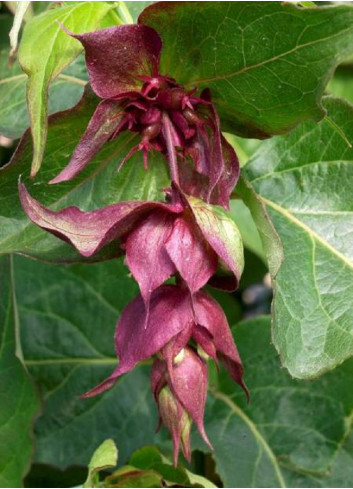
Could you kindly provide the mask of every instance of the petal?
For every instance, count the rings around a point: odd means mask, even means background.
[[[191,293],[195,292],[205,285],[209,279],[217,271],[217,255],[204,239],[194,221],[183,217],[179,217],[175,219],[172,232],[166,242],[165,247],[178,272],[187,284]]]
[[[130,233],[126,242],[126,263],[140,287],[141,293],[146,303],[147,303],[152,292],[176,272],[176,268],[165,249],[164,245],[172,230],[175,217],[173,214],[157,210],[149,215],[135,230]]]
[[[208,187],[209,183],[207,176],[201,174],[194,169],[194,166],[189,158],[179,162],[178,166],[180,186],[186,194],[202,199],[202,200],[207,201]]]
[[[234,280],[225,280],[227,290],[236,290],[244,267],[244,260],[242,239],[239,231],[235,223],[225,212],[221,207],[208,204],[200,200],[193,197],[188,197],[188,202],[201,232],[205,239],[216,253],[227,269],[231,271],[234,275]]]
[[[204,292],[199,292],[194,297],[193,306],[194,304],[195,318],[197,323],[208,331],[212,337],[214,346],[217,352],[218,359],[223,363],[226,369],[231,376],[244,390],[248,397],[248,391],[243,379],[243,366],[237,348],[235,344],[225,315],[219,304],[210,296]]]
[[[83,397],[91,397],[111,388],[119,377],[132,369],[139,362],[147,359],[159,351],[176,335],[181,331],[190,320],[192,314],[189,295],[188,291],[172,285],[163,285],[152,294],[148,321],[146,326],[146,311],[144,301],[141,295],[128,304],[124,310],[118,323],[115,338],[116,349],[119,360],[119,364],[110,377],[83,395]]]
[[[83,256],[91,256],[106,244],[118,238],[129,231],[139,218],[140,218],[146,213],[156,208],[169,209],[174,207],[169,205],[156,202],[123,202],[114,204],[101,209],[88,212],[84,212],[76,207],[69,207],[59,211],[53,211],[43,206],[30,195],[23,184],[19,183],[19,190],[21,203],[27,215],[34,223],[74,246]],[[181,208],[176,205],[175,209]]]
[[[151,375],[150,380],[151,386],[151,390],[156,402],[157,402],[159,393],[162,388],[166,385],[167,381],[167,367],[165,361],[155,357],[151,370]]]
[[[115,132],[121,122],[122,116],[121,117],[122,108],[118,101],[111,100],[103,100],[97,107],[90,121],[86,130],[75,149],[73,156],[67,166],[53,179],[49,183],[53,184],[69,180],[73,178],[89,164],[92,159]]]
[[[239,162],[236,153],[231,146],[221,134],[221,141],[223,160],[223,168],[217,183],[212,191],[210,198],[210,203],[220,205],[229,210],[229,204],[230,196],[239,178],[240,170]]]
[[[203,420],[208,386],[208,376],[207,367],[205,363],[192,349],[188,347],[184,349],[184,358],[177,363],[173,365],[172,371],[169,371],[172,389],[180,402],[195,423],[205,442],[213,449],[211,444],[205,432]]]
[[[198,117],[205,122],[197,126],[197,135],[189,141],[191,142],[186,141],[185,154],[190,156],[194,163],[194,167],[191,167],[186,160],[179,167],[181,186],[184,191],[209,203],[223,206],[224,208],[229,209],[229,203],[230,195],[236,183],[239,176],[239,163],[235,151],[222,135],[220,128],[220,123],[218,115],[212,103],[210,103],[210,96],[205,89],[199,100],[208,100],[207,104],[199,108]]]
[[[193,319],[191,316],[189,322],[185,326],[183,330],[172,338],[163,348],[160,353],[164,359],[169,371],[172,371],[173,362],[175,358],[180,352],[184,348],[186,347],[192,335],[193,330],[195,326]]]
[[[159,351],[188,324],[192,315],[189,295],[188,291],[172,285],[164,285],[155,291],[151,298],[148,321],[146,325],[146,310],[144,301],[141,295],[128,304],[124,310],[118,323],[115,337],[116,351],[120,361],[118,366],[110,377],[83,396],[90,397],[110,388],[116,381],[118,377],[129,371],[139,362],[147,359]]]
[[[192,316],[190,299],[188,291],[177,286],[171,285],[163,285],[156,290],[151,296],[149,317],[147,325],[145,323],[145,306],[141,295],[139,296],[126,307],[118,324],[116,338],[116,348],[120,361],[121,368],[127,369],[134,365],[140,361],[148,358],[160,350],[175,336],[184,329],[189,322]]]
[[[81,42],[85,48],[86,60],[91,85],[96,94],[102,98],[113,98],[142,88],[141,76],[157,76],[160,53],[162,46],[161,39],[155,30],[147,26],[141,25],[121,25],[83,34],[70,34]]]
[[[208,117],[211,129],[210,128],[211,134],[209,138],[210,140],[210,148],[211,158],[210,156],[211,163],[209,176],[209,180],[208,201],[223,172],[224,164],[222,150],[222,144],[220,126],[219,117],[214,107],[211,103],[209,107],[210,111],[210,116]]]
[[[218,368],[217,352],[214,343],[212,334],[204,327],[198,324],[193,328],[192,336],[196,343],[201,346],[205,353],[213,359],[216,363]]]

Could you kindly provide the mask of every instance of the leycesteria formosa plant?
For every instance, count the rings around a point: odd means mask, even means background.
[[[67,34],[79,40],[85,49],[86,61],[92,89],[101,99],[69,163],[50,183],[59,183],[75,178],[89,163],[106,142],[119,137],[122,132],[129,131],[140,134],[140,142],[128,152],[118,166],[126,164],[133,153],[140,151],[143,164],[148,172],[148,154],[152,151],[161,152],[169,166],[170,186],[164,189],[164,202],[120,202],[86,213],[74,206],[52,212],[30,196],[23,184],[19,184],[20,197],[25,212],[34,223],[71,244],[84,256],[92,256],[108,243],[114,242],[125,252],[125,263],[140,286],[140,295],[125,308],[117,324],[115,343],[119,364],[110,377],[82,396],[87,397],[97,395],[113,386],[119,377],[132,369],[141,361],[154,357],[151,375],[151,390],[158,406],[160,422],[165,424],[171,433],[174,446],[174,461],[176,465],[180,446],[187,461],[191,457],[190,428],[193,421],[206,443],[211,446],[204,429],[203,421],[208,383],[207,358],[211,357],[217,364],[222,363],[233,379],[248,393],[243,378],[243,367],[224,313],[219,304],[202,288],[207,284],[228,290],[236,290],[243,268],[243,249],[238,229],[224,209],[228,209],[230,195],[239,177],[239,164],[234,150],[221,134],[219,119],[208,88],[199,93],[197,87],[188,91],[167,73],[160,73],[159,68],[162,40],[153,28],[142,25],[122,25],[83,34],[75,34],[62,27]],[[174,284],[164,284],[173,276]]]

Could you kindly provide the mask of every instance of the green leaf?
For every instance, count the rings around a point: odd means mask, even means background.
[[[82,45],[75,39],[66,34],[61,28],[59,22],[63,24],[66,28],[76,33],[88,32],[100,27],[106,26],[105,17],[114,6],[114,2],[74,2],[65,7],[47,11],[35,17],[26,24],[19,49],[19,61],[23,69],[28,76],[27,89],[27,97],[34,147],[33,145],[32,177],[38,172],[42,162],[47,136],[47,101],[49,85],[69,63],[75,59],[82,49]],[[116,16],[111,22],[116,24]]]
[[[153,468],[157,465],[163,462],[162,456],[157,447],[153,446],[147,446],[139,449],[134,452],[129,460],[129,464],[139,469],[148,469]]]
[[[208,479],[198,474],[193,473],[188,470],[186,470],[186,472],[189,478],[190,482],[193,486],[194,487],[217,488],[219,486],[217,486]]]
[[[337,64],[353,52],[353,6],[343,6],[303,9],[289,3],[272,2],[164,2],[147,7],[140,17],[142,22],[155,28],[161,35],[164,45],[162,55],[162,72],[174,77],[188,87],[209,88],[225,129],[249,137],[262,137],[287,131],[300,122],[309,119],[320,120],[325,113],[320,101],[326,84]]]
[[[18,324],[16,298],[14,288],[11,257],[5,257],[0,260],[0,274],[1,278],[0,297],[0,397],[1,401],[0,414],[0,487],[21,487],[23,478],[27,472],[29,467],[33,449],[32,431],[33,419],[39,408],[37,397],[33,385],[26,372],[20,359],[21,353],[18,337]]]
[[[176,467],[171,465],[171,461],[162,456],[158,449],[153,446],[148,446],[140,449],[133,453],[130,459],[129,464],[134,467],[145,470],[152,469],[156,472],[161,475],[164,481],[168,481],[170,486],[171,483],[178,484],[179,486],[186,487],[190,486],[190,480],[184,468],[180,466]]]
[[[137,143],[138,137],[133,133],[126,132],[113,141],[106,144],[97,156],[93,159],[88,168],[72,181],[56,185],[46,185],[48,181],[56,175],[68,162],[77,143],[85,130],[99,100],[88,91],[83,101],[78,107],[58,115],[51,116],[49,123],[48,142],[41,172],[34,181],[28,178],[30,163],[32,155],[32,142],[28,131],[23,137],[11,163],[0,171],[0,254],[13,252],[50,261],[65,262],[84,260],[72,247],[30,223],[19,202],[17,184],[20,175],[33,196],[42,203],[56,209],[75,204],[83,210],[92,210],[122,200],[162,200],[164,196],[163,188],[168,186],[169,181],[166,164],[163,157],[158,153],[152,153],[149,158],[149,169],[147,173],[144,169],[140,152],[135,154],[118,174],[117,167],[132,145]],[[116,244],[104,251],[102,257],[109,258],[116,255],[119,249]]]
[[[246,166],[244,172],[266,208],[283,243],[285,260],[277,276],[275,297],[273,307],[274,316],[273,333],[274,343],[280,354],[282,362],[294,377],[311,378],[335,367],[353,354],[353,308],[351,299],[353,291],[353,211],[351,189],[353,174],[353,149],[347,145],[346,139],[353,141],[353,107],[343,101],[328,98],[324,103],[333,125],[325,120],[318,125],[307,121],[286,137],[278,137],[264,143],[260,150]]]
[[[160,488],[164,487],[162,481],[162,476],[153,470],[147,470],[141,471],[137,470],[130,466],[126,466],[119,470],[114,473],[106,479],[107,487],[139,488]]]
[[[8,63],[8,57],[9,53],[8,48],[0,50],[0,97],[1,101],[0,116],[0,134],[15,139],[20,137],[29,125],[26,97],[26,81],[27,77],[22,71],[16,62],[10,67]],[[81,70],[85,67],[83,59],[79,58],[74,64],[69,67],[54,80],[49,89],[49,99],[48,112],[49,114],[67,109],[73,106],[78,102],[82,95],[84,86],[86,83],[86,73]]]
[[[353,393],[350,388],[353,371],[353,360],[347,362],[336,370],[313,382],[293,380],[286,371],[280,368],[276,352],[270,344],[270,317],[263,317],[240,323],[233,329],[234,337],[244,362],[246,378],[252,400],[248,405],[245,396],[222,369],[217,389],[213,391],[206,409],[205,428],[213,445],[217,471],[226,487],[297,487],[297,483],[301,478],[312,481],[307,487],[313,487],[313,480],[322,480],[320,487],[331,487],[324,482],[332,480],[348,481],[352,473],[351,466],[344,467],[340,464],[342,471],[340,478],[336,468],[338,454],[347,460],[347,448],[343,449],[352,431]],[[339,484],[333,487],[347,487]],[[331,470],[335,477],[331,479]]]
[[[216,487],[213,483],[205,478],[192,473],[180,465],[177,467],[172,466],[170,461],[166,457],[162,456],[157,447],[153,446],[146,446],[139,449],[133,453],[127,466],[123,466],[105,479],[103,486],[108,487],[205,487]],[[157,484],[157,486],[147,485],[152,483]]]
[[[295,472],[285,471],[285,475],[291,487],[301,487],[305,488],[310,487],[335,488],[342,487],[348,487],[352,484],[353,476],[353,433],[351,432],[345,441],[338,448],[336,457],[329,471],[325,476],[321,477],[314,473],[303,473],[299,471]]]
[[[18,310],[25,363],[39,387],[43,404],[43,413],[38,419],[35,426],[36,445],[35,462],[64,468],[73,465],[87,465],[95,448],[107,438],[113,438],[119,449],[119,460],[124,464],[133,451],[142,446],[156,442],[167,436],[165,432],[155,437],[155,428],[157,424],[157,410],[150,389],[150,366],[142,364],[131,373],[121,378],[114,388],[99,396],[89,399],[80,399],[79,396],[111,374],[118,362],[114,348],[114,335],[118,318],[123,308],[138,292],[136,282],[128,276],[128,270],[117,260],[98,264],[61,266],[51,265],[15,256],[16,295],[19,301]]]
[[[110,468],[114,468],[117,464],[118,458],[118,451],[116,445],[112,439],[107,439],[97,448],[92,457],[89,463],[88,468],[88,476],[86,481],[83,487],[87,488],[99,486],[99,479],[98,472],[104,469]]]

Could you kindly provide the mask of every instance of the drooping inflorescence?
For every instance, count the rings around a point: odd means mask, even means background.
[[[33,222],[71,244],[84,256],[91,256],[108,243],[115,241],[125,254],[125,261],[142,292],[124,310],[118,322],[115,343],[119,364],[110,377],[82,397],[97,395],[113,386],[119,377],[134,368],[139,362],[155,356],[151,374],[151,390],[158,406],[160,423],[164,423],[172,434],[176,465],[180,445],[187,460],[191,457],[190,428],[193,421],[206,443],[211,446],[204,429],[203,420],[207,391],[207,357],[223,364],[233,379],[247,392],[243,379],[243,367],[225,316],[220,306],[203,288],[207,283],[231,291],[237,287],[243,268],[243,252],[241,239],[237,227],[224,210],[228,208],[230,195],[238,179],[239,165],[234,151],[221,134],[219,119],[208,89],[197,95],[196,89],[188,90],[168,76],[158,73],[162,43],[155,29],[141,25],[124,25],[78,35],[67,32],[83,44],[92,89],[101,100],[69,163],[51,183],[57,183],[72,179],[86,166],[106,142],[116,138],[124,131],[139,133],[140,141],[126,155],[121,164],[125,164],[133,153],[141,150],[144,166],[148,169],[148,152],[157,151],[164,155],[170,171],[170,187],[165,190],[165,202],[121,202],[90,212],[84,212],[73,206],[55,212],[46,208],[30,196],[23,184],[19,185],[21,202],[26,213]],[[170,277],[175,277],[175,285],[163,284]]]

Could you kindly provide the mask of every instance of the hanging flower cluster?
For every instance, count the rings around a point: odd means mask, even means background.
[[[23,184],[19,184],[20,197],[25,212],[34,223],[71,244],[87,258],[112,241],[125,252],[125,261],[140,288],[140,295],[125,308],[117,325],[115,343],[119,364],[110,377],[84,395],[88,397],[99,394],[113,386],[119,377],[132,369],[140,362],[154,356],[151,377],[151,388],[159,410],[160,422],[165,424],[171,433],[174,445],[174,461],[176,465],[180,446],[185,457],[190,461],[190,426],[194,422],[206,443],[211,446],[204,429],[203,421],[208,381],[206,357],[210,357],[217,363],[221,362],[234,380],[247,392],[243,379],[243,368],[224,313],[219,305],[203,288],[207,283],[230,291],[236,289],[243,267],[243,252],[241,239],[237,227],[222,208],[228,209],[230,194],[238,179],[239,165],[234,151],[221,134],[219,119],[207,89],[198,96],[196,90],[188,91],[173,79],[158,72],[162,42],[156,31],[144,25],[124,25],[78,35],[66,31],[84,45],[91,87],[101,99],[69,163],[51,183],[57,183],[72,179],[84,168],[107,141],[117,138],[122,131],[131,131],[140,134],[140,142],[128,152],[121,164],[125,164],[133,153],[140,151],[147,170],[149,151],[158,151],[164,155],[170,169],[171,185],[165,192],[165,202],[121,202],[87,213],[72,206],[55,212],[44,207],[29,194]],[[175,285],[163,284],[170,277],[175,277]]]

